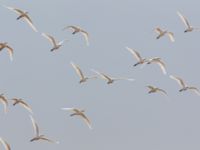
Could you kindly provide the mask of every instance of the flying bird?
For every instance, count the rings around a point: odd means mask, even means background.
[[[158,27],[155,29],[155,32],[159,34],[156,38],[157,39],[159,39],[165,35],[167,35],[172,43],[173,42],[175,41],[174,36],[175,35],[171,32],[166,31],[168,30],[163,30]]]
[[[80,116],[85,122],[90,129],[92,129],[91,122],[88,118],[84,113],[85,111],[84,110],[80,110],[76,108],[60,108],[63,110],[67,110],[75,112],[70,115],[71,117],[74,116]]]
[[[86,43],[87,46],[89,46],[89,33],[84,30],[81,28],[77,26],[68,26],[64,28],[63,29],[63,30],[67,29],[71,29],[72,30],[72,34],[75,34],[80,33],[84,36]]]
[[[46,137],[44,136],[46,135],[40,135],[39,130],[39,128],[33,117],[30,115],[30,118],[34,129],[35,135],[36,136],[29,141],[31,142],[41,140],[46,141],[52,143],[54,143],[59,144],[59,143],[57,140],[56,142]]]
[[[21,10],[17,8],[10,7],[4,6],[6,8],[18,14],[19,16],[18,15],[17,20],[22,19],[24,19],[35,32],[39,32],[38,31],[35,26],[34,26],[32,21],[30,17],[28,16],[28,12],[26,11]]]
[[[170,78],[176,81],[177,81],[181,88],[179,91],[180,92],[188,90],[190,90],[194,92],[198,95],[200,96],[200,90],[198,88],[191,86],[187,86],[183,80],[184,79],[180,79],[182,78],[176,76],[170,75]]]
[[[10,146],[4,139],[0,138],[0,142],[3,146],[5,149],[6,150],[11,150],[11,147]]]
[[[42,36],[46,38],[46,39],[50,41],[53,46],[53,48],[49,51],[53,51],[59,49],[66,40],[66,39],[59,42],[56,42],[55,38],[52,36],[48,34],[44,33],[42,33]]]
[[[85,77],[79,66],[75,64],[72,62],[71,63],[71,64],[74,69],[80,78],[79,84],[80,82],[80,84],[87,81],[89,79],[94,79],[98,77],[94,76],[90,77]]]
[[[7,113],[8,111],[8,101],[6,97],[5,98],[4,94],[1,94],[0,97],[0,102],[3,103],[4,108],[4,112]]]
[[[200,28],[195,28],[190,25],[188,19],[184,16],[178,11],[177,12],[177,13],[180,18],[184,24],[186,28],[184,32],[187,33],[185,32],[190,32],[194,30],[198,30],[199,32]]]
[[[31,108],[28,104],[21,99],[15,98],[11,99],[15,102],[13,102],[13,106],[14,106],[18,104],[25,108],[27,110],[31,113],[33,113],[32,109]]]
[[[140,52],[136,52],[138,51],[132,49],[128,47],[125,48],[135,57],[135,60],[136,58],[138,62],[133,65],[136,66],[140,64],[144,64],[146,61],[147,63],[147,59],[140,57],[142,56],[138,53]]]
[[[156,57],[154,58],[152,58],[148,60],[147,64],[149,64],[156,63],[158,66],[159,64],[159,66],[161,69],[164,75],[165,74],[167,73],[165,67],[166,69],[166,67],[165,63],[160,59],[162,58]]]
[[[10,47],[7,42],[3,42],[5,43],[0,43],[0,51],[2,51],[5,47],[8,51],[11,62],[13,59],[13,48]]]
[[[134,81],[136,79],[128,78],[114,78],[107,75],[103,73],[101,73],[93,69],[92,70],[92,71],[99,75],[103,80],[107,80],[107,84],[110,84],[115,82],[113,81],[122,80]]]
[[[161,92],[162,94],[167,95],[167,92],[164,90],[157,87],[156,87],[149,85],[147,86],[149,89],[148,93],[150,94],[151,93]]]

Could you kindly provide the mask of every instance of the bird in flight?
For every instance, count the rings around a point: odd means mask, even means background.
[[[96,79],[97,77],[96,76],[86,77],[84,75],[79,66],[75,64],[72,62],[71,63],[71,64],[74,69],[80,78],[79,84],[80,82],[80,84],[85,82],[89,79]]]
[[[28,104],[21,99],[15,98],[11,99],[15,102],[13,102],[13,106],[14,106],[18,104],[25,108],[27,110],[31,113],[33,113],[32,109],[31,108]]]
[[[18,15],[17,20],[24,19],[35,32],[39,32],[38,31],[35,26],[34,26],[32,21],[30,17],[28,16],[28,12],[26,11],[21,10],[17,8],[10,7],[6,6],[3,6],[6,8],[18,14],[19,16]]]
[[[77,26],[68,26],[64,28],[63,29],[63,30],[67,29],[71,29],[72,30],[72,34],[74,34],[81,33],[85,39],[87,47],[88,45],[89,47],[89,33],[84,30],[81,28]]]
[[[187,33],[185,32],[190,32],[194,30],[196,30],[200,31],[200,28],[195,28],[189,24],[189,23],[188,19],[184,16],[178,11],[177,12],[177,13],[180,18],[184,24],[186,28],[184,32]]]
[[[110,84],[115,82],[113,81],[122,80],[134,81],[136,79],[128,78],[114,78],[107,75],[103,73],[97,71],[93,69],[91,70],[96,73],[98,75],[104,80],[107,80],[107,84]]]
[[[48,34],[44,33],[42,33],[42,36],[46,38],[46,39],[50,41],[53,46],[53,48],[49,51],[53,51],[59,49],[66,40],[66,39],[59,42],[56,42],[55,38],[52,36]]]
[[[168,30],[163,30],[158,27],[156,29],[155,27],[155,32],[159,34],[156,38],[157,39],[159,39],[165,35],[167,35],[172,43],[173,42],[175,41],[174,36],[175,35],[171,32],[166,31]]]
[[[5,43],[0,43],[0,51],[1,51],[5,48],[7,48],[11,62],[13,59],[13,48],[10,47],[7,42],[3,42]]]
[[[44,136],[46,135],[40,135],[39,130],[39,128],[33,117],[30,115],[30,118],[34,129],[35,135],[36,136],[29,141],[31,142],[41,140],[46,141],[52,143],[54,143],[59,144],[59,143],[57,140],[56,142],[46,137]]]
[[[3,146],[5,149],[6,150],[11,150],[11,147],[10,146],[4,139],[0,138],[0,142]]]
[[[165,67],[166,69],[166,67],[165,63],[160,59],[162,58],[154,57],[156,58],[152,58],[148,60],[147,64],[151,64],[154,63],[158,64],[162,71],[164,75],[165,74],[167,73]]]
[[[138,53],[140,52],[136,52],[138,51],[132,49],[128,47],[125,48],[135,57],[136,60],[137,58],[137,63],[134,64],[134,66],[136,66],[140,64],[144,64],[146,61],[147,63],[147,59],[140,57],[142,56]]]
[[[167,92],[164,90],[157,87],[156,87],[149,85],[147,86],[149,89],[148,93],[150,94],[151,93],[161,92],[162,94],[167,95]]]
[[[90,129],[92,129],[91,122],[88,118],[84,113],[85,111],[84,110],[80,110],[76,108],[60,108],[63,110],[67,110],[75,112],[70,115],[71,117],[74,116],[80,116],[85,122]]]
[[[4,112],[7,113],[8,111],[8,101],[6,97],[5,98],[4,94],[1,94],[0,97],[0,102],[3,103],[4,108]]]
[[[180,79],[182,78],[176,76],[170,75],[170,78],[176,81],[177,81],[181,88],[179,91],[180,92],[187,91],[185,90],[190,90],[194,92],[198,95],[200,96],[200,92],[198,88],[191,86],[187,86],[183,80],[184,79]]]

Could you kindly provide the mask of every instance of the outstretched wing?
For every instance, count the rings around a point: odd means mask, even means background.
[[[192,90],[193,91],[198,95],[200,96],[200,90],[198,88],[194,87],[189,87],[188,89]]]
[[[72,67],[74,68],[76,72],[82,80],[83,78],[84,80],[84,76],[79,66],[78,66],[72,62],[71,63]]]
[[[19,104],[31,113],[33,113],[32,109],[31,108],[28,104],[21,100],[20,100]]]
[[[167,34],[171,42],[175,42],[174,35],[172,32],[167,32]]]
[[[57,44],[55,40],[51,35],[44,33],[42,33],[43,38],[44,37],[51,42],[51,43],[55,48],[57,45]]]
[[[178,84],[182,87],[180,88],[185,88],[186,86],[186,85],[183,80],[179,77],[176,77],[172,75],[170,75],[170,78],[178,82]]]
[[[179,12],[177,12],[178,15],[186,27],[189,28],[191,27],[186,17],[184,16]]]
[[[81,116],[90,129],[92,129],[91,123],[87,116],[86,115],[82,113]]]
[[[30,115],[29,114],[33,127],[34,131],[37,137],[38,135],[39,137],[39,128],[33,117]]]
[[[156,29],[155,27],[155,32],[159,34],[162,34],[163,32],[158,26]]]
[[[167,95],[167,92],[165,90],[158,88],[156,89],[165,95]]]
[[[0,96],[0,102],[2,102],[4,107],[4,112],[7,113],[8,111],[8,101],[3,95],[2,93]]]
[[[154,90],[156,88],[154,87],[149,85],[147,86],[150,90]]]
[[[142,61],[142,58],[138,52],[128,47],[126,47],[127,50],[132,53],[135,58],[139,61]]]
[[[149,61],[152,62],[153,62],[159,65],[164,75],[165,73],[166,75],[166,71],[164,62],[159,58],[155,58]]]
[[[39,32],[38,31],[35,26],[34,26],[32,21],[30,17],[27,15],[24,17],[23,18],[29,25],[35,32]]]
[[[54,141],[48,138],[44,137],[40,137],[41,140],[47,141],[51,143],[59,144],[59,141]]]
[[[13,49],[9,46],[8,45],[6,46],[8,51],[11,62],[13,59]]]
[[[93,69],[92,70],[93,72],[99,75],[102,79],[110,81],[113,79],[107,75],[106,75],[103,73],[101,73]]]
[[[80,31],[83,36],[84,36],[86,43],[87,46],[89,46],[89,36],[88,32],[85,31],[81,29]]]
[[[0,142],[1,142],[5,149],[6,150],[11,150],[11,147],[10,146],[4,139],[0,138]]]

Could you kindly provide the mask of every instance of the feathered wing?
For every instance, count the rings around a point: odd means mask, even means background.
[[[70,25],[72,26],[67,26],[63,28],[63,30],[67,29],[71,29],[72,31],[76,31],[80,30],[79,27],[74,26]]]
[[[116,81],[117,80],[124,80],[131,81],[135,81],[135,79],[131,78],[122,77],[120,78],[111,78]]]
[[[174,35],[172,32],[167,32],[167,36],[168,36],[171,42],[175,42]]]
[[[87,116],[86,115],[82,113],[81,116],[90,129],[92,129],[91,123]]]
[[[51,143],[54,143],[59,144],[59,141],[54,141],[46,137],[40,137],[41,140],[47,141]]]
[[[162,34],[163,32],[158,26],[156,29],[155,27],[155,32],[159,34]]]
[[[110,81],[112,80],[110,77],[102,73],[100,73],[100,72],[93,69],[90,70],[92,71],[101,77],[102,79]]]
[[[149,85],[147,86],[150,90],[154,90],[156,88],[154,87]]]
[[[74,68],[76,72],[82,80],[83,79],[85,78],[80,68],[78,67],[80,66],[78,66],[72,62],[71,63],[72,67]]]
[[[4,139],[0,138],[0,142],[1,142],[5,149],[6,150],[11,150],[11,147],[10,146]]]
[[[72,111],[76,108],[61,108],[63,110]]]
[[[167,95],[167,92],[165,90],[158,88],[156,89],[165,95]]]
[[[13,49],[9,46],[8,45],[6,46],[9,54],[10,60],[13,61]]]
[[[2,95],[0,95],[0,100],[3,104],[4,108],[4,112],[7,113],[8,111],[8,100]]]
[[[191,27],[186,17],[182,15],[178,10],[177,13],[180,18],[186,27],[189,28]]]
[[[182,87],[180,88],[185,88],[186,86],[186,85],[183,80],[179,77],[176,77],[172,75],[170,75],[170,78],[178,82],[178,84]]]
[[[194,87],[189,87],[188,89],[193,91],[198,95],[200,96],[200,90],[198,88]]]
[[[35,26],[34,26],[32,21],[28,15],[27,15],[24,17],[23,18],[29,25],[35,32],[39,32],[38,31]]]
[[[164,74],[168,73],[166,71],[164,62],[163,61],[162,62],[160,58],[156,58],[151,61],[152,62],[153,62],[159,65],[163,73]]]
[[[132,53],[130,54],[134,54],[133,55],[137,60],[138,61],[142,61],[142,58],[138,52],[128,47],[125,48],[130,52]]]
[[[32,109],[31,108],[28,104],[21,100],[20,100],[19,104],[31,113],[33,113]]]
[[[51,43],[55,48],[57,45],[57,44],[55,40],[51,35],[44,33],[42,33],[43,38],[44,37],[51,42]]]
[[[39,128],[33,117],[30,115],[30,117],[33,127],[34,131],[36,136],[39,136]]]
[[[80,31],[82,35],[83,35],[86,42],[86,45],[89,46],[89,36],[88,32],[87,32],[83,30]]]

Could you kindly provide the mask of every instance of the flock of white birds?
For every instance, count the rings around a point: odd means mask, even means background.
[[[98,71],[94,69],[90,69],[95,75],[87,77],[83,73],[81,69],[78,65],[73,62],[70,62],[71,66],[73,67],[77,74],[80,78],[79,82],[80,84],[86,82],[87,80],[100,78],[107,81],[106,84],[111,84],[118,80],[122,80],[135,81],[131,78],[122,77],[118,78],[112,77],[104,73]],[[55,141],[48,138],[44,135],[40,133],[39,127],[32,115],[33,113],[31,107],[22,99],[18,98],[14,98],[10,100],[13,101],[13,106],[19,105],[26,109],[30,114],[30,120],[32,123],[35,134],[31,140],[30,138],[30,142],[42,140],[49,142],[58,144],[60,141]],[[157,64],[160,68],[164,75],[167,75],[166,66],[162,59],[158,57],[150,58],[143,58],[139,53],[139,52],[133,49],[126,47],[126,48],[134,57],[137,61],[133,66],[141,65],[141,68],[145,67],[145,65],[152,64]],[[1,5],[5,8],[14,12],[18,15],[17,20],[24,20],[36,33],[39,30],[34,26],[33,22],[27,12],[20,9]],[[177,76],[170,75],[169,77],[177,82],[181,87],[179,91],[180,92],[188,90],[192,91],[199,95],[200,95],[200,92],[198,88],[193,86],[189,86],[185,83],[183,79]],[[91,120],[85,115],[85,111],[77,108],[62,108],[60,109],[74,112],[69,116],[80,116],[90,129],[92,129]],[[87,46],[89,46],[89,34],[83,28],[76,26],[72,25],[63,28],[63,30],[70,29],[72,30],[72,34],[76,34],[78,33],[82,34]],[[57,42],[54,37],[46,33],[41,33],[42,36],[48,40],[52,45],[51,51],[58,50],[67,39]],[[175,42],[174,35],[173,33],[166,30],[163,30],[158,27],[154,31],[159,34],[155,39],[159,39],[164,36],[167,35],[171,42]],[[183,32],[191,32],[195,30],[199,31],[199,28],[192,27],[189,23],[186,17],[179,12],[177,13],[181,20],[184,24],[186,28]],[[7,49],[9,56],[11,61],[13,61],[13,48],[6,42],[2,42],[0,45],[0,51]],[[154,93],[159,92],[167,96],[167,92],[163,89],[148,84],[147,88],[149,89],[148,93]],[[9,100],[4,94],[0,94],[0,101],[4,107],[4,112],[7,113],[8,111]],[[0,138],[1,143],[6,150],[12,150],[8,142],[2,138]]]

